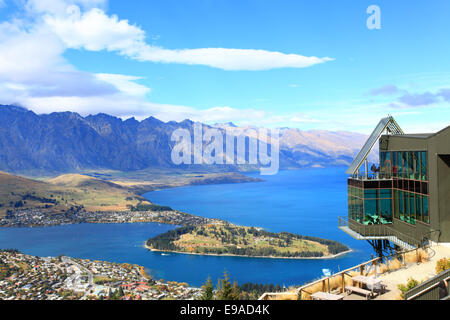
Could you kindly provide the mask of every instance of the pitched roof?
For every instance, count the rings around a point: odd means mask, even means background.
[[[396,134],[400,135],[405,134],[391,115],[387,117],[380,120],[380,121],[352,163],[346,172],[347,174],[352,175],[357,173],[364,162],[372,150],[375,144],[383,133],[386,131],[392,134]]]

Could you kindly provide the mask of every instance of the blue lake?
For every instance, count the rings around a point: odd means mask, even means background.
[[[42,228],[0,229],[0,248],[16,248],[27,254],[42,256],[56,256],[62,254],[74,257],[119,262],[126,262],[145,266],[154,277],[183,282],[199,287],[210,275],[214,282],[226,270],[231,274],[231,278],[239,282],[270,283],[285,285],[298,285],[321,276],[323,268],[330,269],[335,272],[369,259],[373,251],[366,242],[354,240],[337,228],[337,216],[347,215],[347,204],[345,168],[328,168],[291,171],[283,171],[274,176],[261,177],[266,181],[257,183],[193,186],[152,192],[145,195],[152,202],[200,216],[220,218],[237,224],[262,227],[269,231],[278,232],[284,231],[342,241],[355,251],[337,259],[315,260],[263,259],[257,258],[201,256],[174,254],[165,255],[148,251],[143,246],[146,239],[174,228],[173,226],[152,223],[132,224],[85,224]],[[251,176],[260,177],[256,173]]]

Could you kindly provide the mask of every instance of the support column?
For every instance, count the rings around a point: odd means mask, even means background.
[[[365,163],[365,177],[367,180],[368,176],[368,162],[366,158]]]

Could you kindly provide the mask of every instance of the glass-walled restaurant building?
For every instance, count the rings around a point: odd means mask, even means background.
[[[394,151],[392,152],[380,152],[380,171],[377,179],[349,179],[348,191],[349,199],[349,212],[352,219],[366,225],[381,224],[392,224],[394,217],[401,221],[415,225],[417,220],[429,224],[429,207],[427,165],[427,151],[421,151],[410,152],[406,151]]]
[[[397,245],[418,247],[428,241],[450,243],[450,127],[433,134],[405,134],[391,116],[381,121],[347,172],[350,176],[348,180],[348,218],[344,224],[340,218],[340,228],[353,236],[357,235],[359,239],[370,239],[399,240],[393,242]],[[378,140],[379,142],[379,164],[373,164],[369,173],[368,156]]]

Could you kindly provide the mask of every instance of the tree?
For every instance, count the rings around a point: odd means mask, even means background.
[[[121,298],[125,295],[123,289],[121,285],[119,288],[119,295],[118,293],[119,297],[120,298]]]
[[[231,295],[231,300],[240,300],[241,293],[240,290],[239,286],[236,280],[233,284]]]
[[[206,282],[202,287],[203,291],[202,293],[201,300],[214,300],[214,288],[210,277],[209,276]]]
[[[120,300],[121,296],[120,297],[120,292],[119,290],[115,290],[113,293],[111,288],[110,287],[108,293],[109,299],[110,300]],[[123,291],[122,292],[123,294]]]
[[[217,289],[217,299],[220,300],[232,300],[232,288],[231,284],[229,280],[229,275],[226,270],[225,272],[224,270],[224,279],[219,279]]]

